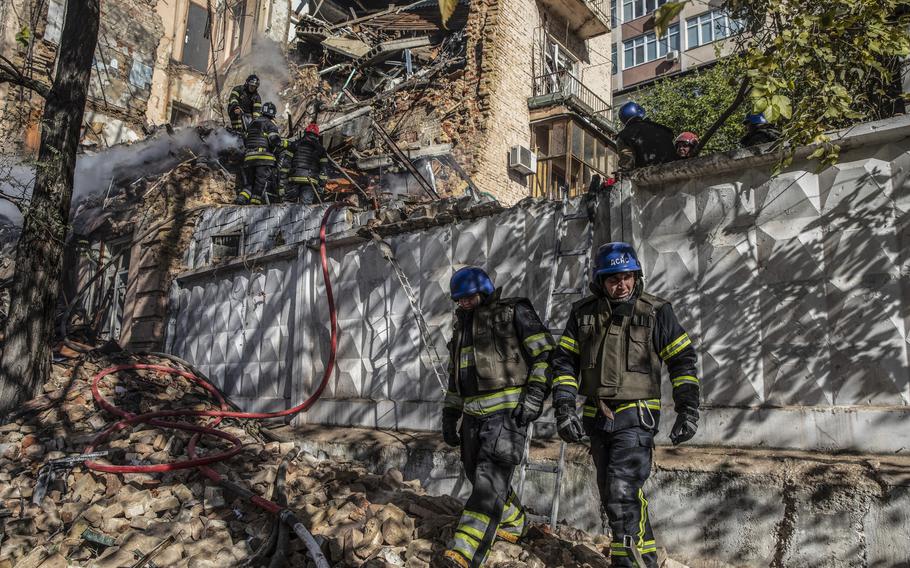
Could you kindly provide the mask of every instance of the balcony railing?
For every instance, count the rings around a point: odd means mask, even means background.
[[[610,9],[608,0],[583,0],[585,4],[586,4],[597,14],[601,21],[606,22],[611,22],[610,15]]]
[[[553,104],[563,104],[570,107],[578,113],[591,119],[608,130],[612,129],[612,107],[581,82],[578,78],[567,72],[554,72],[534,77],[533,96],[529,103],[532,108],[538,108]]]

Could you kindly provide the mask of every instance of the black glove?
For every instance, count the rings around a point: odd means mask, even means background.
[[[526,387],[518,406],[512,411],[512,417],[518,426],[523,428],[540,417],[543,408],[543,404],[547,394],[545,388],[537,384],[532,383]]]
[[[584,436],[584,431],[580,420],[575,409],[575,405],[571,399],[562,399],[557,401],[555,410],[558,434],[562,440],[571,443],[576,443],[581,441]]]
[[[446,444],[452,447],[456,447],[460,446],[461,442],[458,432],[458,421],[461,415],[461,412],[453,408],[447,408],[443,410],[442,430],[443,438]]]
[[[675,422],[669,436],[672,443],[675,445],[685,442],[693,438],[697,431],[698,413],[697,409],[686,408],[680,410],[677,415]]]

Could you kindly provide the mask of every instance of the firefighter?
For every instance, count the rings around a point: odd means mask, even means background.
[[[443,437],[448,446],[461,446],[461,456],[467,478],[472,484],[472,493],[466,504],[445,557],[448,566],[470,568],[481,567],[497,537],[513,543],[523,537],[527,529],[525,513],[510,485],[513,470],[522,458],[528,424],[539,417],[549,389],[548,357],[554,346],[553,339],[527,298],[501,298],[501,289],[495,289],[492,280],[480,267],[465,267],[455,272],[450,281],[451,298],[457,303],[450,351],[449,382],[443,413]]]
[[[305,129],[303,136],[294,141],[289,148],[291,154],[289,180],[289,188],[285,198],[289,201],[298,201],[308,205],[314,202],[318,194],[321,200],[328,177],[327,172],[328,156],[319,139],[319,128],[317,124],[311,122]]]
[[[259,79],[255,74],[251,74],[246,79],[244,84],[233,87],[230,92],[228,104],[228,112],[231,122],[231,128],[236,131],[240,132],[244,132],[249,122],[260,116],[262,108],[261,98],[257,91],[260,83]]]
[[[699,142],[698,136],[694,133],[689,131],[684,131],[674,140],[675,152],[679,160],[680,159],[687,159],[691,157],[692,153]]]
[[[245,140],[244,172],[245,186],[239,193],[235,201],[238,205],[255,204],[261,204],[266,193],[275,179],[276,159],[276,154],[288,146],[288,142],[280,136],[277,126],[273,120],[277,110],[273,102],[265,102],[262,107],[262,115],[250,123]]]
[[[689,337],[676,318],[670,302],[645,292],[641,265],[632,246],[626,243],[615,242],[602,245],[596,255],[590,295],[573,305],[565,330],[551,358],[553,397],[559,436],[567,442],[579,442],[585,434],[589,435],[600,497],[612,530],[611,557],[613,567],[630,567],[638,564],[634,557],[640,554],[647,568],[657,568],[656,547],[642,486],[650,475],[654,442],[661,418],[661,365],[668,369],[677,416],[669,437],[674,445],[694,437],[697,428],[700,385],[696,370],[697,356]],[[576,397],[579,393],[585,397],[582,421],[576,411]]]
[[[762,113],[749,113],[744,118],[743,123],[746,127],[747,133],[740,141],[740,145],[744,148],[752,146],[774,142],[780,138],[781,133],[771,125]]]
[[[670,162],[677,159],[673,141],[673,132],[667,127],[649,120],[645,118],[645,111],[639,104],[629,101],[620,108],[619,115],[624,127],[617,136],[619,155],[619,167],[621,171],[627,171],[641,167]]]

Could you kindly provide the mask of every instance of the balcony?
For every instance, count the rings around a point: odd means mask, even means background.
[[[538,76],[534,78],[532,97],[528,99],[528,105],[530,110],[544,109],[550,107],[562,106],[585,119],[598,129],[612,137],[616,132],[613,122],[612,107],[570,73],[562,71]]]
[[[610,13],[609,0],[542,0],[543,4],[555,14],[567,21],[570,31],[577,35],[580,39],[585,40],[609,33]]]

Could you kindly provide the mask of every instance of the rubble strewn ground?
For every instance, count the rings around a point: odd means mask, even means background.
[[[308,566],[302,542],[290,538],[285,553],[256,556],[272,542],[273,518],[207,481],[193,469],[157,474],[112,474],[92,472],[81,466],[58,470],[38,505],[33,502],[40,469],[50,461],[79,454],[98,431],[111,423],[113,418],[94,404],[89,381],[96,372],[112,364],[143,362],[171,365],[170,361],[153,355],[140,356],[114,350],[106,355],[98,351],[54,364],[53,378],[42,396],[27,403],[0,431],[0,511],[2,519],[0,567],[46,568],[71,566],[134,567],[143,556],[156,551],[147,566],[259,566],[250,559],[263,558],[266,565]],[[454,530],[462,503],[451,497],[427,496],[417,481],[405,481],[397,469],[376,476],[359,464],[324,460],[298,451],[293,443],[268,441],[258,423],[226,421],[221,428],[243,439],[243,453],[214,469],[259,495],[285,499],[318,538],[333,566],[405,566],[415,568],[433,566]],[[494,567],[599,567],[609,565],[598,552],[608,545],[608,539],[561,526],[556,535],[534,526],[522,546],[498,542],[487,565]],[[120,407],[134,413],[161,409],[214,407],[202,389],[185,379],[146,371],[131,371],[104,380],[101,392]],[[117,464],[164,463],[184,456],[189,433],[140,426],[116,435],[102,448],[111,451],[104,460]],[[202,439],[200,454],[220,448],[221,442]],[[282,460],[288,460],[282,492],[276,495]]]

